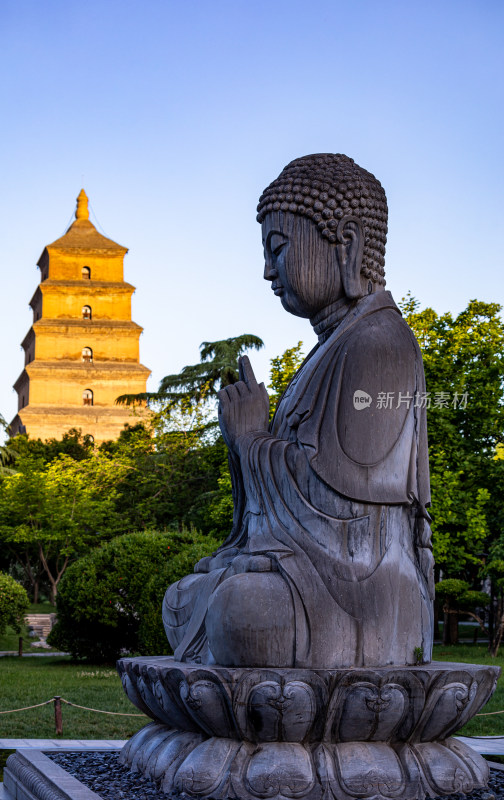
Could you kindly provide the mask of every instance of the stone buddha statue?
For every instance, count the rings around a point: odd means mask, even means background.
[[[384,284],[387,207],[384,192],[378,180],[344,155],[318,154],[292,161],[261,196],[258,208],[265,253],[265,278],[287,312],[309,319],[319,339],[282,395],[270,424],[266,389],[256,381],[248,358],[241,359],[239,381],[219,392],[219,420],[229,452],[234,504],[233,528],[222,546],[166,591],[162,616],[175,657],[150,656],[121,659],[117,665],[128,697],[153,720],[126,743],[119,761],[153,779],[166,795],[201,800],[346,800],[350,798],[419,800],[481,788],[488,782],[488,765],[480,755],[452,735],[479,711],[494,690],[500,670],[495,667],[431,662],[433,569],[428,512],[429,488],[424,375],[419,347]]]
[[[317,154],[293,160],[262,194],[258,205],[265,255],[264,277],[286,311],[310,320],[318,340],[278,403],[272,423],[268,423],[269,400],[264,385],[257,383],[248,358],[241,359],[239,381],[219,392],[219,422],[229,452],[234,504],[233,529],[217,553],[197,563],[194,572],[168,588],[163,605],[163,622],[177,661],[251,667],[298,667],[312,669],[414,664],[420,652],[430,661],[432,644],[433,564],[428,513],[429,482],[423,364],[417,342],[385,287],[384,258],[387,228],[387,203],[380,181],[342,154]]]

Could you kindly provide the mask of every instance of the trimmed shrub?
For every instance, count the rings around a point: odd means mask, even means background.
[[[19,632],[25,616],[29,609],[29,600],[26,590],[17,582],[10,575],[0,572],[0,634],[4,633],[7,626],[11,626],[15,632]]]
[[[451,606],[455,606],[460,609],[468,608],[485,607],[489,604],[490,598],[487,593],[469,589],[469,583],[463,580],[447,578],[436,584],[435,589],[437,598],[441,598]]]
[[[97,662],[111,662],[125,652],[143,654],[167,654],[171,653],[162,624],[161,611],[164,594],[169,585],[192,571],[195,563],[201,558],[212,553],[220,545],[217,540],[194,531],[150,531],[127,534],[117,537],[78,560],[68,568],[61,582],[57,598],[58,620],[47,641],[54,646],[70,652],[76,658],[87,658]]]

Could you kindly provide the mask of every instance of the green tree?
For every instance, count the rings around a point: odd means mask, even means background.
[[[503,381],[504,375],[504,324],[500,316],[501,305],[471,300],[465,310],[455,317],[450,313],[438,315],[431,307],[420,311],[418,301],[408,295],[400,304],[406,320],[415,333],[422,351],[427,387],[431,397],[431,404],[428,411],[429,441],[434,448],[442,447],[450,462],[457,462],[462,452],[473,458],[475,453],[480,457],[494,457],[497,444],[503,442],[504,424]]]
[[[62,435],[61,439],[52,438],[48,440],[32,439],[26,434],[16,436],[10,441],[10,446],[16,457],[38,460],[42,464],[47,464],[61,455],[66,455],[78,461],[88,458],[93,454],[94,446],[92,439],[89,435],[83,435],[81,429],[71,429]]]
[[[495,489],[500,494],[503,485],[501,475],[496,486],[496,447],[503,440],[504,426],[503,384],[504,380],[504,324],[500,316],[501,306],[472,300],[464,311],[455,317],[449,313],[438,315],[431,307],[420,311],[417,300],[409,296],[400,304],[406,320],[415,333],[422,351],[429,403],[427,410],[432,496],[433,538],[436,561],[448,577],[460,577],[473,581],[481,564],[481,554],[501,532],[496,524]]]
[[[100,448],[100,455],[122,465],[121,476],[115,483],[115,507],[121,531],[138,530],[147,527],[163,528],[196,526],[204,532],[209,532],[213,526],[206,512],[211,493],[218,489],[217,481],[222,463],[226,461],[226,449],[221,437],[209,433],[199,415],[192,414],[193,419],[181,418],[172,408],[167,417],[163,410],[152,416],[149,422],[132,427],[122,432],[117,441],[107,443]]]
[[[232,527],[234,506],[232,494],[232,481],[227,461],[222,463],[219,477],[217,482],[218,486],[217,490],[211,494],[208,509],[208,516],[217,531],[225,531],[229,533]]]
[[[243,334],[239,336],[214,342],[203,342],[200,347],[200,363],[185,366],[180,373],[166,376],[161,380],[158,392],[119,396],[116,402],[130,405],[141,402],[160,404],[164,407],[173,408],[185,403],[196,404],[212,400],[220,389],[239,380],[238,359],[250,349],[259,350],[265,345],[260,338],[252,334]]]
[[[0,634],[4,633],[7,626],[11,626],[18,633],[23,620],[29,608],[29,600],[25,589],[10,576],[0,571]]]
[[[297,345],[284,351],[284,353],[270,360],[270,383],[268,387],[270,399],[270,418],[272,418],[279,400],[301,365],[304,358],[302,350],[303,342],[299,341]]]
[[[16,457],[16,453],[10,444],[3,443],[5,444],[0,445],[0,476],[14,473],[13,465]],[[3,416],[0,413],[0,432],[2,429],[6,435],[8,432],[8,425]]]
[[[18,458],[18,472],[3,478],[0,484],[0,542],[23,567],[26,577],[33,587],[43,573],[49,586],[51,602],[55,601],[59,582],[71,559],[91,545],[96,545],[104,536],[111,535],[115,530],[114,507],[115,492],[114,483],[116,477],[99,458],[78,462],[68,456],[60,456],[47,465],[38,459]]]
[[[504,487],[504,461],[498,457],[504,433],[504,324],[500,316],[501,308],[498,304],[471,300],[466,309],[456,316],[449,313],[439,315],[431,308],[420,310],[417,300],[409,296],[400,303],[406,320],[415,333],[421,347],[430,402],[427,408],[430,466],[431,472],[433,545],[438,577],[441,569],[444,578],[465,580],[471,586],[477,586],[486,575],[492,580],[492,597],[499,596],[502,608],[497,608],[493,600],[490,605],[489,633],[494,637],[494,613],[504,620],[504,604],[495,565],[504,557],[504,508],[502,502]]]
[[[436,600],[441,600],[444,617],[443,638],[443,644],[456,644],[458,640],[458,621],[461,614],[471,617],[477,622],[486,636],[489,634],[481,618],[474,609],[487,607],[490,600],[489,595],[483,592],[471,590],[468,582],[458,579],[450,578],[441,581],[435,585]]]

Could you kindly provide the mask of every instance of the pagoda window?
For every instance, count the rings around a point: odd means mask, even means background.
[[[85,304],[82,308],[82,318],[87,320],[91,320],[92,318],[92,310],[90,306]]]
[[[91,270],[89,266],[83,266],[82,269],[82,279],[89,280],[91,279]]]
[[[93,361],[93,353],[92,349],[88,347],[84,347],[82,350],[82,360],[83,362],[92,363]]]
[[[93,404],[94,394],[93,396],[93,391],[89,389],[85,389],[83,392],[82,397],[83,401],[83,405],[88,406],[92,406]]]

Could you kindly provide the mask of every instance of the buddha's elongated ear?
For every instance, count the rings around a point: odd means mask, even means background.
[[[346,215],[339,222],[336,233],[338,244],[336,244],[340,269],[341,277],[346,296],[350,299],[360,298],[365,293],[361,273],[364,242],[364,233],[360,219],[352,215]]]

